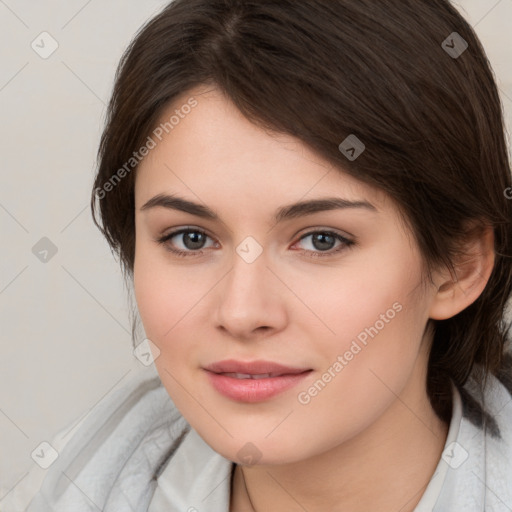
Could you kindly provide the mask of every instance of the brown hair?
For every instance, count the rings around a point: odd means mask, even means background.
[[[132,278],[135,246],[134,207],[134,173],[125,165],[145,142],[168,104],[197,85],[210,84],[222,91],[248,119],[263,128],[295,136],[343,171],[386,192],[395,201],[414,235],[429,270],[440,264],[451,265],[469,220],[494,227],[496,264],[484,291],[475,302],[450,320],[432,322],[434,337],[429,364],[427,388],[434,410],[445,420],[451,416],[450,379],[461,388],[474,369],[482,383],[488,373],[504,376],[504,349],[507,331],[503,313],[511,290],[511,201],[504,197],[511,181],[501,104],[489,62],[472,28],[446,0],[300,0],[175,0],[140,30],[120,61],[99,153],[99,165],[91,201],[94,220],[119,258],[126,275]],[[367,148],[356,160],[350,161],[339,149],[340,142],[354,133]],[[115,172],[124,167],[123,177],[112,183]],[[448,49],[458,47],[463,53],[454,55]],[[102,224],[96,219],[98,203]]]

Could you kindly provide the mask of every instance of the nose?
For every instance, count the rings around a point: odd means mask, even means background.
[[[254,261],[249,263],[236,253],[234,255],[232,268],[219,287],[215,322],[218,329],[228,333],[237,340],[250,340],[268,336],[284,329],[288,321],[285,304],[283,285],[269,268],[265,251]]]

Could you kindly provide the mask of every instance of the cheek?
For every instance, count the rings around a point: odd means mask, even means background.
[[[153,248],[149,242],[142,241],[136,245],[134,268],[134,289],[138,310],[148,338],[152,339],[160,345],[165,345],[179,328],[181,323],[189,321],[194,314],[194,306],[206,293],[210,279],[205,274],[189,266],[184,266],[169,263],[163,248]]]
[[[162,249],[140,243],[136,250],[134,266],[134,291],[138,309],[146,336],[158,349],[158,354],[154,361],[155,366],[166,389],[178,408],[184,413],[188,413],[191,407],[189,390],[193,390],[197,399],[201,400],[201,390],[196,390],[195,379],[201,355],[205,353],[204,344],[205,337],[200,331],[206,326],[204,313],[202,309],[208,294],[214,287],[219,274],[205,268],[196,268],[189,265],[171,264]]]
[[[414,374],[421,378],[421,367],[426,361],[420,362],[420,349],[423,327],[421,323],[416,321],[418,313],[414,305],[403,300],[390,304],[386,300],[372,304],[372,315],[364,309],[352,308],[353,316],[346,316],[344,321],[331,319],[337,334],[331,337],[323,336],[318,341],[317,354],[321,353],[323,363],[311,380],[295,391],[295,416],[297,432],[306,439],[315,439],[316,445],[311,448],[312,452],[326,450],[339,443],[349,439],[368,428],[395,403],[397,398],[409,385]],[[378,316],[382,313],[386,316],[387,323]],[[321,436],[318,435],[318,424],[322,425]],[[313,423],[309,418],[316,418]]]
[[[152,248],[146,249],[142,243],[137,247],[134,265],[134,289],[137,306],[146,336],[157,347],[158,353],[154,360],[155,367],[167,391],[180,410],[187,410],[188,396],[180,385],[186,381],[183,376],[184,361],[190,360],[190,354],[194,346],[193,338],[183,338],[183,330],[194,314],[193,304],[197,301],[198,292],[187,273],[175,266],[165,265],[165,259]]]
[[[145,254],[143,249],[136,250],[136,256],[134,266],[134,289],[138,310],[148,338],[155,342],[159,341],[166,331],[172,327],[175,314],[178,295],[176,285],[170,287],[165,273],[161,272],[160,264],[156,261],[152,261],[150,253]]]
[[[410,334],[426,320],[425,315],[426,304],[421,295],[421,270],[420,261],[415,253],[405,251],[402,245],[395,241],[389,244],[388,249],[361,251],[350,255],[335,266],[310,265],[307,272],[302,269],[296,272],[292,269],[282,268],[280,272],[286,282],[292,283],[297,296],[304,299],[304,303],[307,308],[297,305],[293,319],[310,338],[316,340],[315,348],[321,353],[343,352],[349,349],[352,340],[358,339],[363,343],[371,339],[387,339],[388,350],[395,344],[400,345],[402,332],[404,336]],[[318,334],[312,337],[313,323]]]
[[[323,325],[317,336],[313,336],[309,317],[301,319],[301,330],[310,334],[309,338],[315,340],[314,354],[319,356],[320,366],[316,381],[300,390],[303,394],[297,400],[332,424],[339,424],[339,415],[351,417],[355,424],[365,421],[360,412],[369,411],[368,419],[373,414],[383,410],[394,396],[394,392],[399,393],[413,372],[420,350],[425,324],[428,318],[426,302],[419,285],[421,281],[420,261],[412,257],[407,262],[390,259],[386,262],[386,254],[381,254],[379,259],[354,262],[350,269],[344,268],[337,273],[331,272],[331,279],[323,281],[323,286],[318,287],[320,274],[310,276],[300,292],[308,298],[308,305],[322,320]]]

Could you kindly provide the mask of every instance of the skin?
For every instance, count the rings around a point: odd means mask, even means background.
[[[431,340],[425,329],[428,319],[449,318],[477,299],[493,267],[492,234],[476,240],[457,281],[443,268],[433,274],[432,282],[424,282],[423,261],[412,235],[401,221],[395,204],[382,192],[362,183],[333,167],[294,137],[264,131],[244,118],[231,102],[215,89],[199,87],[178,98],[161,116],[165,120],[192,95],[199,103],[149,154],[137,169],[135,190],[136,210],[135,296],[147,336],[161,352],[154,362],[165,388],[185,418],[208,444],[227,459],[240,463],[239,453],[248,442],[257,447],[256,464],[236,467],[232,483],[231,511],[366,511],[372,507],[382,511],[413,511],[435,470],[445,444],[448,428],[432,410],[425,389],[428,351]],[[300,385],[261,403],[241,403],[222,396],[211,386],[203,366],[225,359],[270,361],[313,370]],[[297,395],[318,380],[365,328],[372,326],[397,302],[402,308],[307,405],[299,402]],[[376,210],[353,208],[324,211],[276,223],[272,219],[278,208],[295,202],[333,196],[370,203]],[[154,240],[179,228],[191,228],[207,232],[201,255],[178,257]],[[164,207],[140,208],[157,194],[173,194],[204,205],[218,213],[220,220],[211,220]],[[300,239],[315,229],[338,233],[355,242],[351,247],[334,240],[324,256],[313,236]],[[264,250],[254,262],[248,264],[235,250],[250,235]],[[166,245],[194,254],[189,238],[177,234]]]

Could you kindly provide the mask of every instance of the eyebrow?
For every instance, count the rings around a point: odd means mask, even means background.
[[[277,211],[274,216],[275,223],[297,218],[319,212],[350,208],[361,209],[377,212],[377,208],[369,202],[363,200],[353,201],[337,197],[327,197],[304,201],[295,203],[281,207]],[[216,221],[220,220],[218,214],[206,206],[185,199],[174,195],[158,194],[146,202],[140,209],[142,211],[148,210],[156,207],[160,207],[185,212],[202,218]]]

